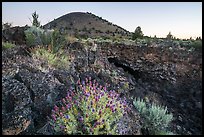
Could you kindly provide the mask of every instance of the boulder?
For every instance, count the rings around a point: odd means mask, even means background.
[[[18,27],[14,27],[6,29],[2,31],[2,40],[5,41],[11,42],[17,44],[17,45],[21,45],[26,44],[25,36],[24,31],[28,28],[26,27],[22,27],[16,26]]]
[[[31,97],[29,91],[25,85],[14,79],[12,79],[8,77],[3,77],[2,80],[2,134],[5,135],[17,135],[21,133],[22,132],[30,132],[34,129],[32,113],[31,108],[32,102]]]

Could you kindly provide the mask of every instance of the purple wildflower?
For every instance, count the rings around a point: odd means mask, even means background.
[[[52,110],[52,113],[55,113],[55,110]]]
[[[88,98],[90,95],[89,91],[87,94]]]
[[[65,118],[68,119],[70,118],[69,115],[65,115]]]
[[[96,102],[97,102],[99,98],[96,96],[95,98]]]
[[[93,90],[96,91],[96,87],[94,83],[93,88]]]
[[[92,86],[92,82],[90,80],[89,85],[90,83],[90,88]]]
[[[100,84],[96,83],[96,87]]]
[[[55,104],[54,109],[56,111],[56,113],[59,109]]]
[[[65,107],[63,105],[62,110],[62,111],[66,111]]]
[[[106,91],[106,87],[104,87],[103,90]]]
[[[60,125],[60,129],[64,129],[64,126],[62,125]]]
[[[55,121],[56,121],[56,117],[53,113],[52,117],[54,120]]]
[[[86,82],[82,81],[82,85],[85,85],[85,83]]]
[[[74,104],[78,105],[77,104],[79,103],[75,100],[74,99]]]
[[[84,131],[86,131],[86,128],[84,127],[81,129]]]
[[[93,130],[94,129],[90,128],[90,132],[93,132]]]
[[[72,98],[75,94],[74,92],[71,92],[71,93]]]
[[[63,114],[63,113],[61,112],[59,113],[62,118]]]
[[[104,92],[103,93],[102,91],[101,96],[104,96]]]
[[[77,84],[80,84],[80,80],[79,81],[78,79]]]
[[[100,109],[99,114],[100,115],[101,115],[102,111]]]
[[[67,95],[66,100],[69,101],[69,97]]]
[[[79,120],[81,122],[83,122],[83,117],[80,117]]]

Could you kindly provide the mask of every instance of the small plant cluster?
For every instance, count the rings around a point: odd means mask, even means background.
[[[115,37],[113,38],[107,38],[100,37],[96,38],[93,38],[81,39],[81,43],[94,43],[92,42],[97,43],[103,43],[118,44],[133,45],[135,45],[136,41],[129,39],[123,38],[123,39]]]
[[[7,49],[9,49],[15,47],[15,45],[11,43],[7,42],[2,42],[2,50]]]
[[[143,128],[148,129],[149,133],[153,135],[159,134],[163,134],[166,133],[166,134],[170,133],[167,129],[170,123],[173,119],[173,115],[171,114],[167,114],[167,107],[158,106],[154,104],[153,104],[148,107],[143,99],[138,98],[136,101],[136,98],[133,102],[133,105],[136,107],[140,114],[144,119],[144,121]]]
[[[55,105],[51,115],[50,124],[53,128],[56,133],[71,134],[87,134],[91,135],[108,134],[116,134],[117,123],[122,116],[126,115],[129,108],[126,103],[126,100],[119,99],[119,94],[115,91],[112,90],[108,91],[107,89],[108,83],[104,87],[98,84],[95,80],[91,80],[91,76],[84,81],[81,82],[80,80],[77,81],[77,85],[75,89],[70,90],[65,98],[63,98],[59,105]]]
[[[69,68],[70,64],[70,60],[69,56],[65,55],[67,54],[64,54],[62,50],[60,50],[56,53],[49,52],[46,48],[42,47],[37,47],[35,48],[34,48],[32,52],[32,56],[38,59],[40,59],[46,61],[48,65],[58,68],[70,69]]]

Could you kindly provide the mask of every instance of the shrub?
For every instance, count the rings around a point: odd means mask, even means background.
[[[66,41],[70,42],[68,43],[73,43],[78,41],[80,39],[75,38],[77,37],[71,36],[67,36],[66,39]]]
[[[26,39],[26,44],[31,47],[31,46],[35,46],[35,41],[36,37],[33,33],[29,32],[27,32],[25,33]]]
[[[42,42],[42,45],[46,45],[46,46],[51,44],[52,38],[52,31],[44,31],[41,35],[40,37]]]
[[[15,47],[15,45],[11,43],[7,42],[2,42],[2,50],[9,49]]]
[[[46,45],[46,46],[50,45],[50,50],[53,52],[51,53],[55,53],[62,47],[63,47],[66,42],[66,40],[64,36],[60,34],[58,30],[50,31],[44,31],[44,30],[34,26],[31,27],[25,31],[26,39],[26,44],[31,47],[33,46],[42,45]]]
[[[26,40],[26,44],[31,47],[31,46],[42,45],[42,42],[40,36],[42,35],[43,31],[44,30],[37,27],[33,26],[31,27],[26,30],[25,31]]]
[[[197,40],[193,41],[190,45],[190,47],[192,47],[198,50],[202,50],[202,41],[200,40]]]
[[[126,45],[135,45],[135,41],[130,39],[124,39],[123,43]]]
[[[58,68],[63,68],[68,69],[70,64],[70,60],[68,56],[62,53],[64,52],[61,50],[57,53],[52,53],[45,49],[46,48],[39,47],[37,49],[36,47],[33,51],[33,57],[35,57],[39,59],[45,60],[48,64],[48,65]]]
[[[71,134],[90,134],[94,135],[103,134],[116,134],[117,123],[123,115],[127,114],[126,111],[128,108],[125,100],[119,99],[118,100],[119,94],[112,90],[107,92],[106,86],[103,87],[95,81],[91,81],[91,77],[88,78],[86,78],[86,81],[82,81],[78,80],[75,90],[70,90],[65,98],[63,98],[59,105],[55,105],[50,118],[50,124],[53,128],[56,133]]]
[[[58,30],[54,30],[53,34],[52,32],[51,48],[52,53],[56,53],[59,49],[63,47],[66,42],[66,40],[64,36],[62,36]]]
[[[144,121],[143,128],[148,129],[149,133],[152,134],[163,133],[167,133],[166,131],[170,122],[172,121],[173,117],[173,115],[171,114],[166,114],[167,112],[167,107],[158,106],[154,104],[153,104],[148,107],[147,106],[143,99],[138,98],[136,101],[136,98],[133,102],[133,104],[137,109],[141,115],[144,119]]]

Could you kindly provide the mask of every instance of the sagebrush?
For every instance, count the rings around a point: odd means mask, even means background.
[[[168,127],[170,123],[173,119],[173,116],[170,112],[170,114],[167,113],[167,107],[159,106],[155,104],[154,103],[148,106],[147,106],[146,102],[142,99],[138,98],[133,101],[133,104],[139,112],[143,119],[144,119],[143,128],[148,129],[149,133],[154,135],[158,133],[162,133],[167,132],[168,128]]]

